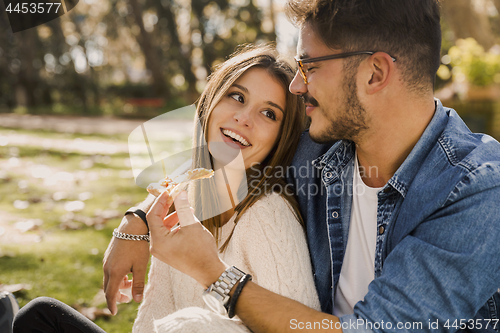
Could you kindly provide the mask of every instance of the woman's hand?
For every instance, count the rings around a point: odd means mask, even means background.
[[[113,237],[110,242],[104,256],[103,263],[104,281],[103,286],[109,310],[115,315],[117,311],[116,302],[122,303],[130,301],[129,297],[121,292],[120,289],[125,289],[123,283],[129,273],[132,273],[132,283],[127,285],[132,288],[132,294],[135,301],[139,302],[142,300],[148,261],[150,256],[148,243],[144,241],[131,241],[119,239]],[[147,234],[148,230],[143,221],[137,216],[133,214],[128,214],[123,219],[118,229],[122,233],[141,235],[142,234]],[[155,198],[151,194],[139,206],[144,212],[149,210]]]
[[[149,247],[147,241],[131,241],[114,238],[113,236],[104,255],[103,263],[104,281],[103,285],[108,307],[112,314],[116,314],[117,310],[116,303],[129,301],[129,297],[119,291],[120,285],[129,272],[133,274],[132,293],[133,297],[136,302],[140,302],[142,298],[148,261],[149,261]],[[147,228],[143,222],[137,217],[132,214],[125,216],[119,228],[120,232],[131,234],[147,234]],[[138,221],[133,220],[138,219]]]
[[[164,192],[157,199],[147,214],[147,218],[150,226],[151,238],[151,245],[150,250],[152,255],[176,269],[194,278],[205,288],[217,280],[218,278],[227,267],[219,258],[216,243],[211,233],[205,228],[201,224],[195,216],[190,208],[186,192],[182,192],[175,200],[176,212],[166,216],[168,209],[168,193]],[[170,229],[179,222],[180,228]]]

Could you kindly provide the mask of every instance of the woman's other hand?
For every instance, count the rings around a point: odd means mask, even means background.
[[[103,263],[104,281],[103,286],[106,297],[108,307],[112,314],[117,314],[117,308],[116,303],[129,302],[130,298],[119,290],[123,289],[123,283],[124,279],[128,280],[127,275],[132,272],[132,282],[128,288],[132,287],[132,293],[133,299],[137,302],[142,301],[145,282],[145,278],[149,259],[149,244],[145,241],[131,241],[114,238],[113,236],[104,255]],[[140,235],[149,233],[147,227],[139,217],[133,214],[128,214],[123,219],[117,230],[123,233]],[[148,196],[147,200],[140,204],[140,208],[147,212],[153,201],[154,196]]]

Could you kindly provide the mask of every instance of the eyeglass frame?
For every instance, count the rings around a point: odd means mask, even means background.
[[[376,53],[375,51],[356,51],[354,52],[349,52],[343,53],[324,56],[319,57],[302,59],[295,57],[293,58],[296,62],[298,67],[298,71],[299,71],[302,77],[305,84],[307,85],[310,82],[308,82],[306,74],[309,70],[305,71],[303,65],[310,63],[323,61],[328,60],[344,58],[357,55],[364,55],[362,54],[372,55]],[[396,58],[389,55],[394,63]]]

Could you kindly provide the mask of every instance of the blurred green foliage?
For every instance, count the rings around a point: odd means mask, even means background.
[[[443,60],[446,64],[441,65],[437,74],[442,80],[447,80],[451,77],[455,82],[464,82],[466,81],[475,86],[485,86],[497,83],[500,83],[500,48],[495,48],[487,52],[472,38],[457,40],[455,45],[451,47],[443,58]],[[451,68],[449,70],[448,63]]]
[[[94,116],[107,115],[148,118],[195,102],[204,87],[207,77],[215,65],[222,62],[242,43],[258,43],[276,40],[273,9],[250,0],[181,1],[167,0],[110,0],[106,1],[80,1],[77,6],[64,16],[37,27],[13,34],[7,19],[0,20],[0,112],[20,112],[42,114],[73,114]],[[152,99],[162,99],[161,103],[145,106]],[[140,98],[146,101],[129,102],[131,98]]]

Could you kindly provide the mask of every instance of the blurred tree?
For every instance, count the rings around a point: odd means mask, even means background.
[[[193,14],[192,29],[192,42],[195,47],[200,47],[203,53],[203,63],[207,71],[210,72],[212,67],[221,62],[236,49],[239,44],[271,41],[275,41],[276,37],[273,24],[273,18],[266,18],[263,9],[256,6],[254,1],[249,0],[235,1],[222,0],[212,1],[203,0],[201,1],[192,1],[191,5]],[[265,21],[268,26],[262,26]]]
[[[117,102],[117,98],[125,101],[131,97],[163,97],[169,105],[176,106],[194,102],[206,83],[206,78],[214,67],[228,57],[238,45],[245,43],[256,43],[276,40],[273,0],[258,6],[255,0],[90,0],[79,2],[77,6],[65,15],[48,23],[16,34],[12,34],[4,11],[0,19],[0,30],[7,32],[0,34],[0,109],[11,110],[18,106],[37,107],[49,104],[51,111],[69,113],[79,110],[87,113],[99,106],[111,111],[110,107],[124,110],[124,102]]]
[[[141,48],[145,58],[145,63],[152,76],[154,93],[157,96],[161,96],[167,99],[170,99],[170,91],[167,86],[165,79],[165,74],[163,70],[162,62],[160,60],[160,50],[155,45],[150,34],[145,29],[143,18],[143,8],[138,0],[129,0],[131,5],[134,19],[140,30],[140,32],[137,36],[137,41]]]
[[[0,1],[0,12],[2,13],[0,16],[0,31],[1,31],[6,33],[0,33],[0,110],[3,111],[8,108],[12,108],[15,104],[14,97],[12,92],[13,80],[14,78],[9,67],[11,60],[11,55],[7,52],[9,51],[12,38],[12,33],[9,33],[10,28],[8,19],[5,10],[4,3]]]
[[[179,64],[184,79],[187,84],[187,101],[193,101],[197,98],[198,94],[196,90],[196,77],[191,69],[191,64],[189,60],[192,48],[190,45],[183,46],[180,40],[176,22],[176,18],[174,12],[173,4],[171,0],[164,0],[160,1],[153,1],[158,14],[160,22],[165,23],[159,25],[160,41],[162,38],[165,42],[163,45],[164,50],[168,46],[169,53],[175,58],[175,63]],[[173,67],[169,59],[165,59],[169,68]]]
[[[35,91],[39,83],[40,79],[38,72],[33,67],[33,63],[36,55],[32,53],[32,50],[37,49],[38,35],[35,29],[29,29],[24,31],[19,32],[16,37],[18,39],[19,51],[19,59],[21,63],[18,74],[17,72],[18,83],[16,87],[16,92],[17,102],[23,106],[32,107],[36,105],[38,101],[36,100]]]
[[[495,44],[495,38],[489,20],[488,14],[486,10],[478,11],[475,9],[474,4],[471,0],[444,0],[442,3],[442,13],[443,17],[447,22],[454,34],[455,39],[462,38],[472,37],[487,49],[488,49]],[[500,0],[495,0],[498,9]]]
[[[246,0],[239,1],[231,0],[202,1],[144,0],[111,0],[112,8],[104,20],[115,26],[110,30],[128,29],[140,47],[145,59],[145,65],[153,75],[157,74],[158,79],[153,78],[154,86],[163,76],[168,92],[160,95],[165,98],[182,96],[190,103],[196,99],[203,87],[206,77],[210,73],[213,66],[223,61],[239,44],[260,41],[275,40],[272,20],[267,26],[267,32],[263,32],[264,13],[263,9],[256,7],[253,2]]]

